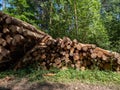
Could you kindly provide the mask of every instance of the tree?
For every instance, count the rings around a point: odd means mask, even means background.
[[[48,15],[50,15],[49,20],[50,18],[50,25],[48,22],[49,33],[55,38],[59,36],[59,37],[68,36],[72,38],[73,39],[75,38],[80,41],[86,43],[94,43],[102,47],[104,47],[108,48],[109,43],[109,39],[106,31],[103,25],[100,14],[101,4],[98,0],[90,1],[92,0],[74,0],[76,1],[70,0],[52,0],[52,2],[46,6],[51,6],[47,9],[49,13]]]
[[[0,2],[0,7],[1,9],[2,5]]]
[[[118,0],[108,0],[104,1],[106,0],[101,0],[102,4],[102,13],[101,11],[102,18],[104,22],[105,27],[108,32],[109,37],[111,42],[111,48],[116,51],[120,52],[120,46],[119,48],[120,44],[120,9],[119,4],[120,6],[120,1]]]
[[[37,25],[37,21],[36,23],[37,19],[35,16],[35,12],[36,13],[34,9],[34,6],[33,8],[31,2],[28,1],[30,0],[8,0],[8,3],[11,5],[5,9],[4,8],[4,12],[5,12],[9,14],[10,14],[10,15],[25,21],[35,25]]]
[[[9,6],[5,11],[14,16],[37,26],[44,30],[55,38],[58,37],[68,36],[72,39],[76,38],[78,40],[84,43],[94,43],[102,47],[105,47],[109,45],[107,33],[102,23],[100,13],[101,4],[100,4],[99,0],[32,0],[30,3],[29,0],[8,0],[10,4],[10,8]]]
[[[78,29],[77,34],[78,32],[77,38],[75,35],[75,39],[76,38],[82,42],[87,43],[94,43],[98,45],[99,46],[107,48],[109,44],[109,39],[106,31],[102,22],[100,13],[101,7],[101,2],[100,4],[99,0],[76,0],[76,2],[71,0],[68,1],[71,1],[71,7],[72,5],[71,9],[74,5],[74,7],[73,11],[71,10],[72,11],[71,14],[75,16],[74,17],[73,19],[74,21],[74,26],[76,26],[76,22],[78,23],[77,25]],[[75,32],[77,28],[74,28],[74,30]],[[76,13],[73,14],[73,12],[76,12]],[[79,3],[75,3],[77,2],[79,2]],[[76,18],[77,16],[77,20]]]

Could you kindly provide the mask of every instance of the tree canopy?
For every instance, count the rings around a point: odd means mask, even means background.
[[[3,0],[5,1],[1,4],[4,4],[4,8],[2,10],[7,13],[15,17],[25,21],[32,24],[48,33],[54,37],[54,38],[68,36],[72,39],[76,38],[78,40],[84,43],[92,43],[96,44],[101,47],[108,49],[114,50],[120,52],[120,26],[120,6],[119,8],[120,1],[118,0],[30,0]]]

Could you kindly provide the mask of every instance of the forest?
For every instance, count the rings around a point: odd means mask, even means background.
[[[120,0],[0,0],[0,90],[120,90]]]
[[[60,37],[68,36],[69,37],[72,39],[76,39],[75,38],[79,41],[83,43],[90,43],[95,44],[100,47],[113,51],[120,52],[120,1],[118,0],[30,0],[1,0],[0,9],[2,11],[14,17],[18,18],[31,24],[35,26],[41,30],[48,33],[50,35],[55,38]]]

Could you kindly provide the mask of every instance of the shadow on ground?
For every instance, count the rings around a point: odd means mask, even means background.
[[[66,85],[58,83],[54,84],[56,83],[53,84],[49,83],[38,83],[33,85],[28,89],[31,90],[64,90],[68,87]]]
[[[40,82],[42,83],[34,82],[30,82],[29,79],[25,78],[19,79],[14,79],[16,78],[10,79],[10,78],[8,79],[4,78],[6,79],[1,79],[0,82],[0,90],[120,90],[120,85],[106,85],[92,84],[88,83],[90,84],[78,82],[72,82],[67,84],[63,83],[57,83],[53,82],[55,83],[47,82]]]
[[[0,90],[12,90],[10,88],[0,87]]]

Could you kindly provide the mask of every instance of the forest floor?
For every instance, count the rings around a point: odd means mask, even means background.
[[[62,83],[54,83],[46,82],[42,83],[36,82],[31,82],[26,78],[16,79],[12,78],[11,80],[0,79],[0,90],[120,90],[120,85],[102,85],[86,83],[78,82]]]
[[[106,71],[92,70],[78,71],[73,69],[61,70],[54,70],[56,69],[50,70],[45,70],[37,69],[27,68],[29,69],[25,69],[14,71],[11,70],[0,72],[0,90],[120,90],[120,73],[110,71]]]

